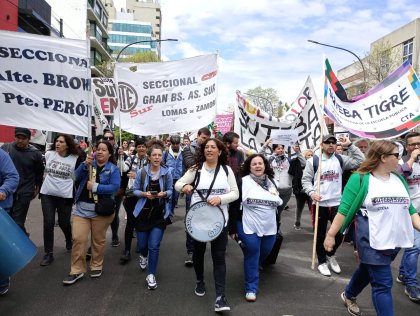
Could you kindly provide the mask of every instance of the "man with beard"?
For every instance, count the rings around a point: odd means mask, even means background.
[[[322,138],[322,170],[319,169],[320,158],[316,155],[307,160],[302,179],[302,186],[307,195],[310,196],[313,202],[312,207],[312,215],[314,223],[316,202],[319,202],[318,229],[316,244],[316,249],[318,260],[318,269],[321,274],[325,276],[331,276],[330,268],[337,274],[342,271],[336,260],[335,253],[342,240],[342,234],[337,234],[335,245],[332,251],[327,253],[323,245],[327,229],[328,221],[332,222],[337,212],[340,202],[342,194],[342,175],[344,170],[349,170],[358,168],[364,159],[363,153],[346,137],[342,142],[343,146],[348,147],[348,152],[349,156],[343,156],[335,154],[337,143],[337,138],[333,135],[327,135]],[[320,181],[320,190],[318,195],[317,189],[318,181],[318,172],[321,172]]]

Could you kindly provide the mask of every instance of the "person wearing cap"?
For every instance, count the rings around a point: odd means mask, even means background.
[[[181,139],[179,135],[171,135],[169,141],[170,139],[170,145],[165,153],[164,153],[162,161],[169,169],[172,175],[173,179],[173,185],[182,177],[183,173],[183,162],[182,149],[180,146]],[[175,191],[172,193],[172,197],[169,201],[170,209],[170,214],[169,218],[171,221],[174,216],[174,210],[178,202],[179,192]]]
[[[43,158],[41,152],[34,146],[30,144],[31,133],[29,129],[17,127],[15,130],[15,141],[12,143],[6,143],[1,148],[9,154],[19,174],[20,181],[17,189],[13,197],[13,205],[10,211],[10,215],[14,220],[22,229],[25,233],[29,236],[24,226],[29,208],[31,200],[38,195],[42,182],[44,170]]]
[[[322,162],[317,154],[308,159],[302,177],[302,183],[303,189],[313,201],[312,208],[312,215],[314,223],[316,202],[319,202],[318,226],[316,250],[318,259],[318,269],[321,274],[325,276],[331,276],[330,268],[337,274],[341,272],[341,269],[335,258],[335,253],[343,238],[342,234],[337,234],[334,248],[328,252],[324,249],[323,244],[326,234],[328,221],[332,222],[337,212],[340,202],[342,194],[342,175],[344,170],[349,170],[358,168],[365,158],[363,154],[346,136],[342,141],[343,146],[348,147],[348,156],[342,156],[335,153],[337,145],[337,138],[333,135],[327,135],[322,138]],[[319,193],[317,192],[318,182],[318,172],[321,172],[320,179],[320,189]]]

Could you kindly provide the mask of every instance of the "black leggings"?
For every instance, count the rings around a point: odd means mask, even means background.
[[[212,241],[211,242],[211,252],[213,263],[213,271],[215,286],[216,293],[216,297],[224,295],[225,291],[226,267],[225,261],[225,257],[226,247],[228,239],[227,234],[227,229],[225,228],[219,236],[219,237]],[[194,245],[193,260],[196,277],[198,281],[203,281],[204,277],[204,256],[206,249],[206,242],[199,242],[194,240]]]
[[[136,220],[133,214],[134,209],[138,199],[137,197],[129,197],[124,200],[123,204],[127,214],[127,218],[125,230],[125,251],[130,251],[131,253],[131,249],[133,234],[135,227]]]

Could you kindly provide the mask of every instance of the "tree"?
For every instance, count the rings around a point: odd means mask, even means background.
[[[258,106],[270,115],[277,116],[277,114],[283,114],[278,112],[278,108],[282,108],[279,104],[279,98],[275,89],[271,88],[263,88],[260,86],[256,86],[258,87],[252,89],[248,89],[245,93],[246,97],[255,105]]]
[[[375,86],[379,83],[383,81],[389,74],[401,65],[402,61],[402,55],[400,46],[392,47],[388,41],[381,41],[373,45],[370,52],[366,54],[366,56],[363,61],[366,71],[366,90],[367,90]]]
[[[159,62],[159,58],[155,52],[151,51],[146,51],[148,52],[139,52],[133,55],[127,56],[121,55],[125,57],[119,58],[119,62],[124,63],[138,63]],[[101,64],[97,66],[96,67],[108,78],[112,78],[113,76],[115,65],[114,61],[110,61],[106,61]],[[117,52],[113,52],[117,54],[119,53]]]

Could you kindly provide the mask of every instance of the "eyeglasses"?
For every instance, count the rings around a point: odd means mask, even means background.
[[[104,137],[104,140],[114,140],[114,137],[112,136],[108,136],[110,137]]]
[[[410,147],[420,147],[420,143],[412,143],[407,145]]]
[[[400,154],[398,153],[388,153],[390,154],[385,154],[390,156],[391,156],[391,155],[396,157],[398,160],[400,158]]]
[[[328,141],[322,142],[325,144],[333,144],[333,145],[337,144],[337,141],[331,140],[332,141]]]

